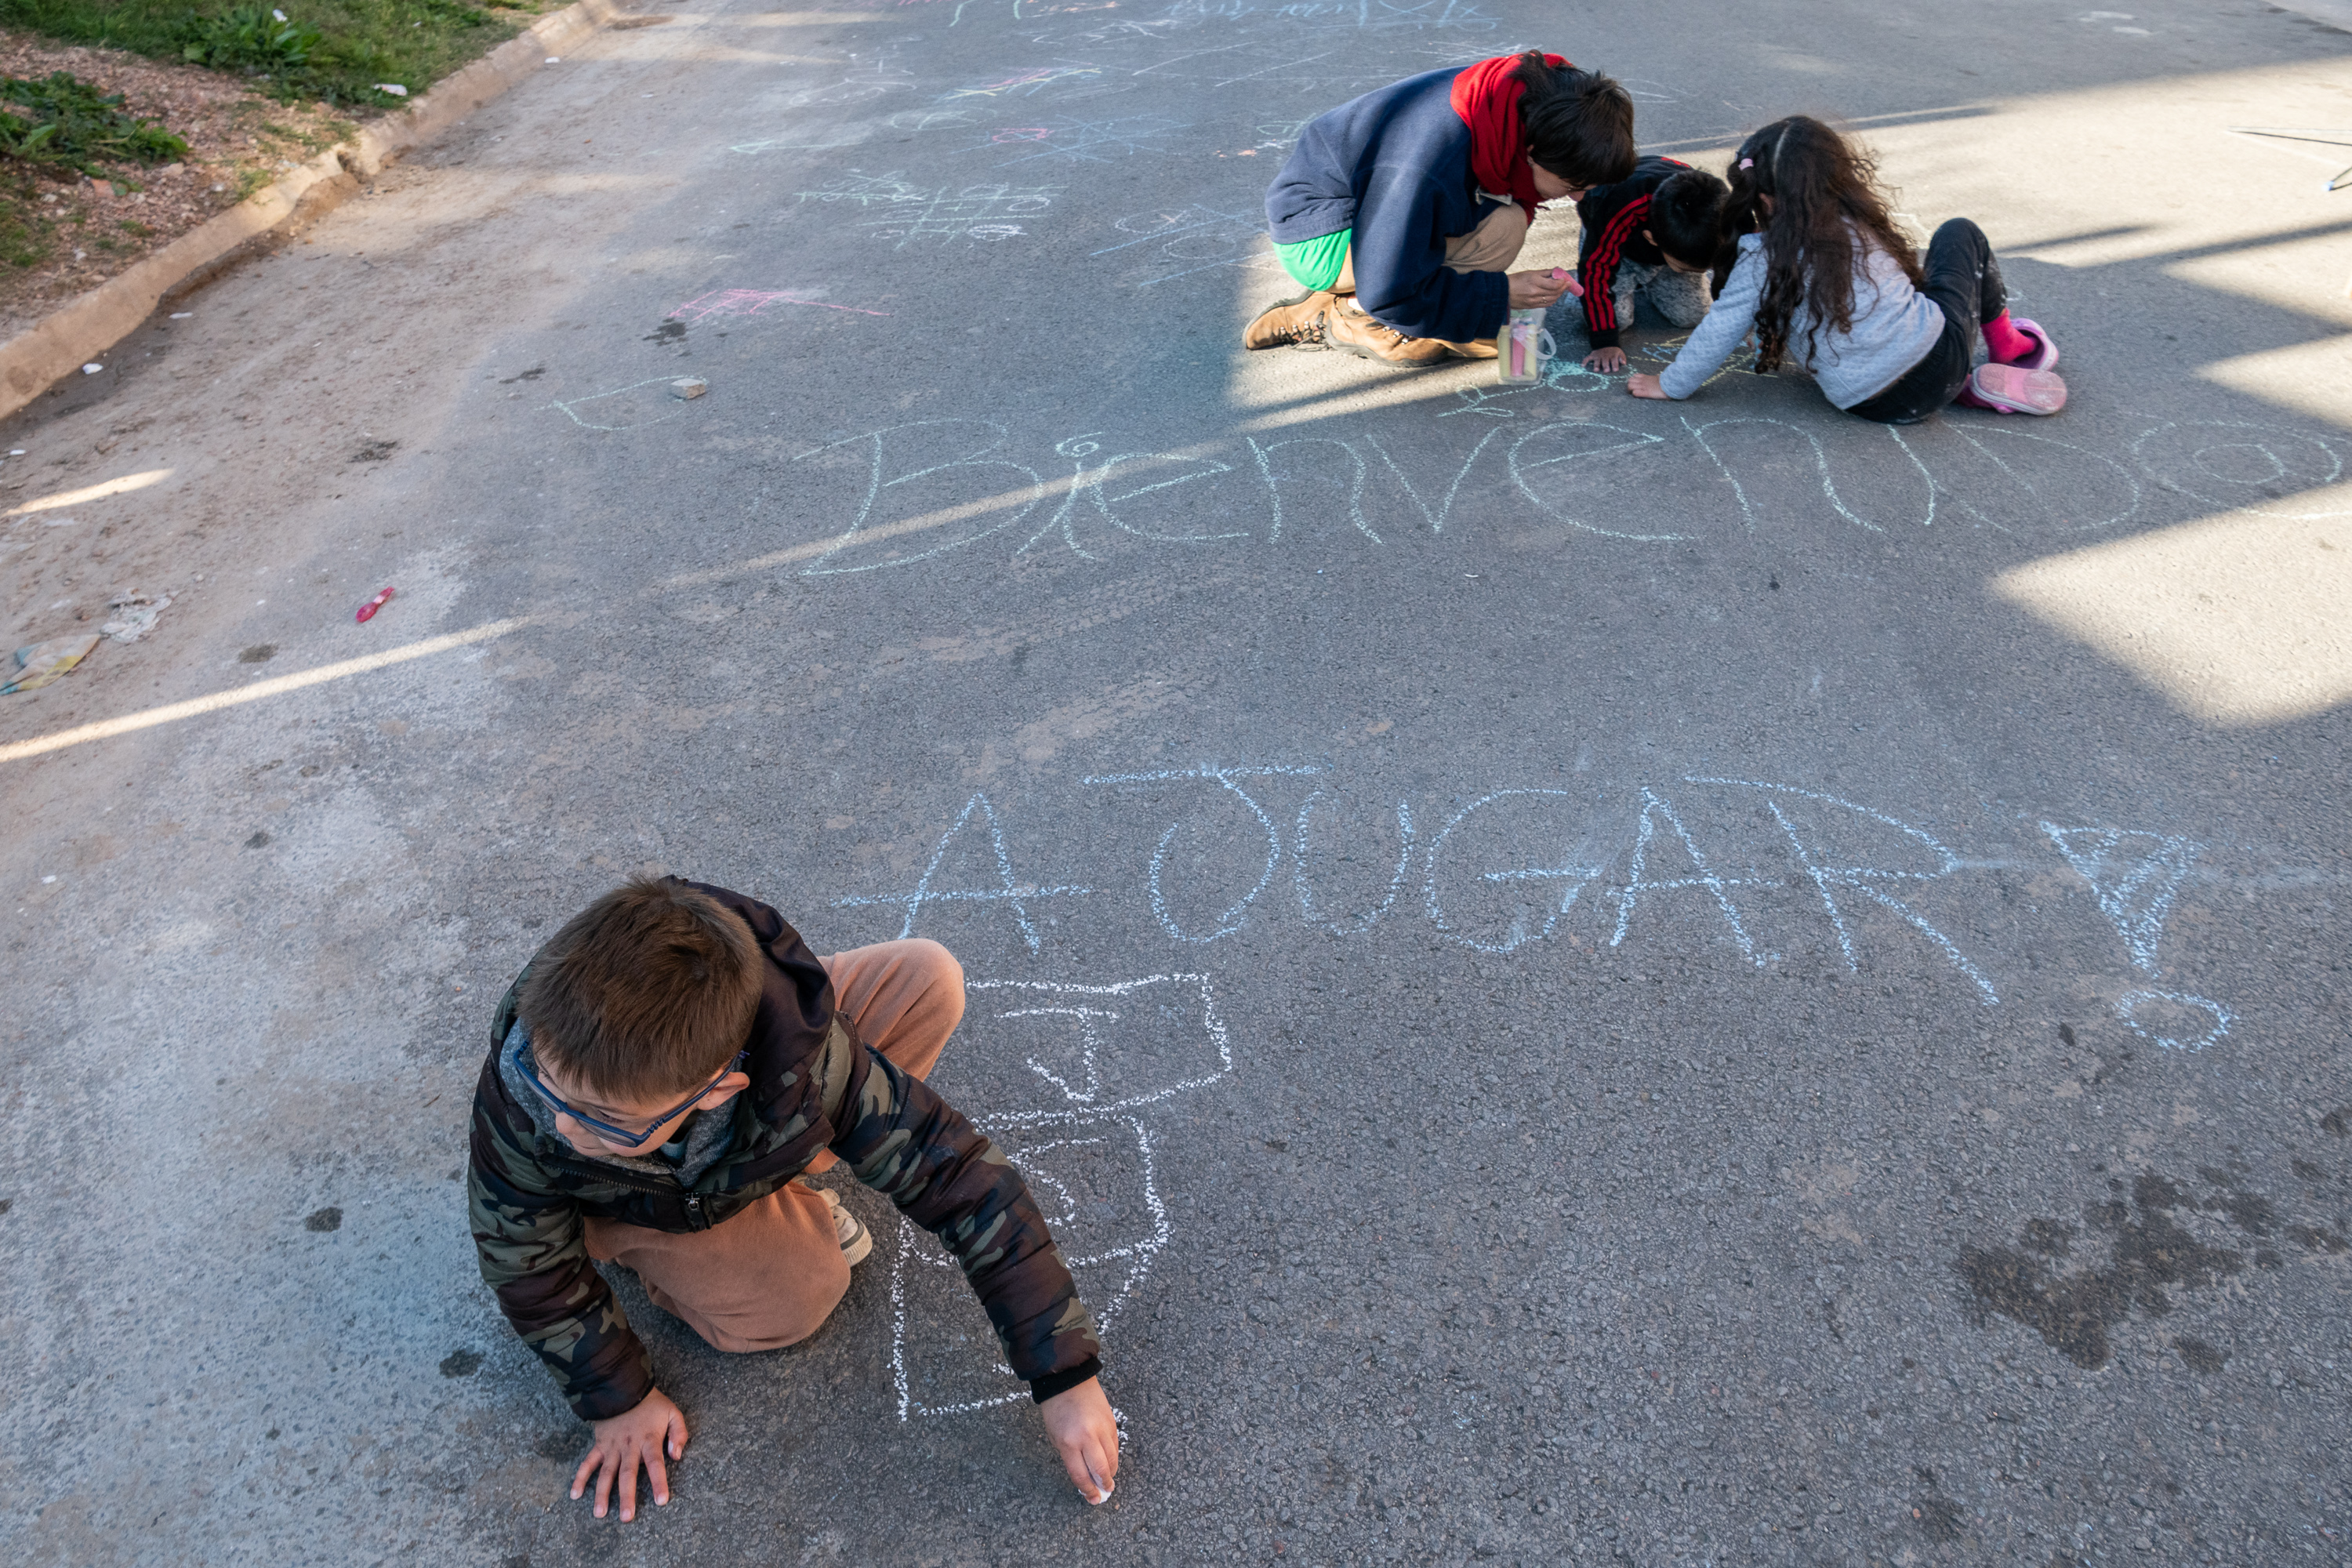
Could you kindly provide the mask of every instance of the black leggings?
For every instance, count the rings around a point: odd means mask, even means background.
[[[1944,223],[1932,237],[1924,258],[1925,279],[1917,292],[1938,305],[1945,316],[1944,331],[1924,357],[1886,389],[1848,410],[1864,418],[1886,424],[1913,424],[1951,403],[1969,381],[1980,325],[1999,318],[2008,309],[2006,293],[1990,242],[1973,221],[1957,218]]]

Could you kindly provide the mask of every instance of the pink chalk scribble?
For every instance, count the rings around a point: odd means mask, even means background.
[[[682,304],[668,313],[668,319],[697,321],[714,316],[758,316],[775,304],[805,305],[877,317],[887,317],[888,313],[812,298],[801,291],[730,289],[710,292]]]
[[[1040,142],[1049,140],[1053,134],[1053,129],[1043,127],[1010,128],[997,131],[991,136],[991,143],[997,144],[1022,142]]]

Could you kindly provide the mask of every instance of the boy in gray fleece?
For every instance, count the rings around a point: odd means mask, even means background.
[[[1834,406],[1878,422],[1907,425],[1955,401],[2003,413],[2053,415],[2066,401],[2065,384],[2051,369],[2058,358],[2055,344],[2036,322],[2011,320],[1998,267],[1982,230],[1964,218],[1945,223],[1931,239],[1923,266],[1895,224],[1871,158],[1822,122],[1801,115],[1776,122],[1750,137],[1734,158],[1726,226],[1739,237],[1719,268],[1714,307],[1662,374],[1629,377],[1635,396],[1681,400],[1699,390],[1752,331],[1759,342],[1758,370],[1769,373],[1789,357],[1811,374]],[[1979,333],[1991,357],[1971,370]]]

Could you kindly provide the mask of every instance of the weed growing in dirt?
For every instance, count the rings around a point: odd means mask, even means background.
[[[316,30],[289,20],[287,12],[268,5],[238,5],[215,17],[192,20],[188,28],[195,36],[182,47],[183,59],[221,69],[247,69],[265,76],[289,76],[306,68],[322,36]]]
[[[69,167],[95,178],[107,163],[160,164],[186,155],[187,142],[152,121],[139,120],[121,112],[122,94],[109,95],[61,70],[37,81],[0,77],[0,152],[29,162]]]

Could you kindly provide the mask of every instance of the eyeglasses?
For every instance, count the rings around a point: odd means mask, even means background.
[[[549,1088],[538,1073],[530,1047],[527,1043],[517,1055],[516,1063],[523,1077],[541,1096],[558,1111],[601,1134],[633,1149],[647,1143],[658,1130],[709,1092],[725,1076],[740,1068],[749,1056],[748,1049],[740,1051],[702,1086],[675,1106],[660,1114],[643,1129],[624,1128],[593,1116],[572,1106]]]

